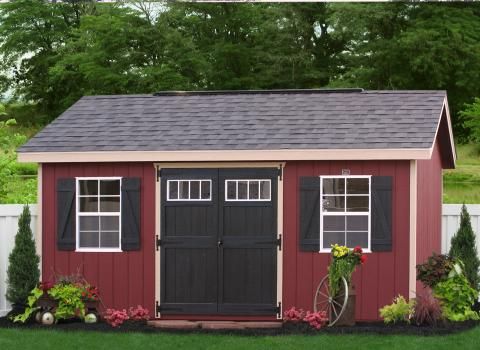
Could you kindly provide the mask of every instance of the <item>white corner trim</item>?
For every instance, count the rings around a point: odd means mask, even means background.
[[[327,149],[320,150],[302,149],[268,150],[218,150],[196,151],[116,151],[94,152],[18,152],[18,162],[55,163],[108,162],[223,162],[285,161],[292,160],[399,160],[422,159],[431,159],[431,148],[412,148],[410,149]]]
[[[160,250],[161,249],[157,248],[156,241],[157,237],[160,238],[160,224],[161,217],[160,213],[161,209],[161,196],[160,179],[157,180],[157,176],[155,175],[156,182],[155,185],[155,238],[155,247],[153,247],[155,254],[155,299],[154,304],[152,307],[154,318],[158,318],[162,317],[156,313],[157,309],[157,305],[160,306],[161,300],[161,261]],[[156,173],[159,169],[157,165],[154,165],[154,170]]]
[[[410,206],[409,215],[409,275],[409,298],[415,298],[416,294],[416,271],[417,237],[416,233],[417,229],[417,160],[410,160],[410,179],[409,208]]]
[[[43,200],[42,193],[43,180],[42,167],[42,163],[38,164],[37,179],[37,210],[36,233],[35,238],[36,248],[36,252],[40,259],[39,267],[40,273],[40,280],[42,280],[42,250],[43,245],[42,228],[42,204]]]

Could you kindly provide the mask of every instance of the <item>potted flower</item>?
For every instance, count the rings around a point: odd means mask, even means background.
[[[356,295],[354,287],[351,282],[353,273],[358,265],[364,264],[367,258],[360,246],[350,249],[348,247],[336,245],[332,245],[331,254],[332,259],[328,269],[330,292],[331,295],[337,295],[340,289],[340,284],[343,276],[347,282],[349,287],[348,296],[348,301],[345,310],[338,321],[337,320],[336,325],[355,325],[355,303]]]

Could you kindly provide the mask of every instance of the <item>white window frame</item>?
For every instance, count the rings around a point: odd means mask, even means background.
[[[170,202],[179,201],[177,202],[184,201],[190,201],[207,202],[212,200],[212,180],[210,179],[170,179],[168,180],[167,181],[167,195],[166,200]],[[179,184],[182,181],[188,181],[189,186],[188,195],[189,193],[189,198],[180,199],[179,197],[180,193]],[[194,181],[200,181],[200,186],[199,190],[200,198],[198,199],[194,198],[194,199],[190,198],[191,190],[191,182]],[[208,182],[210,187],[210,189],[209,198],[202,199],[202,188],[201,190],[202,185],[201,182]],[[177,182],[178,192],[178,194],[176,199],[171,199],[170,196],[170,183],[172,183],[173,182]]]
[[[224,184],[225,190],[225,201],[228,202],[267,202],[271,201],[272,189],[271,183],[271,179],[226,179]],[[259,199],[250,199],[249,197],[250,182],[259,182],[259,198],[260,196],[260,181],[268,182],[269,190],[269,197],[263,199],[257,198]],[[247,182],[247,199],[238,199],[238,182],[244,182]],[[227,190],[229,182],[235,182],[236,186],[236,199],[231,199],[227,198],[228,196]]]
[[[121,245],[121,231],[122,233],[121,220],[122,194],[121,192],[122,178],[120,177],[76,177],[76,223],[76,252],[122,252]],[[119,224],[119,248],[108,248],[80,247],[80,242],[79,217],[83,216],[99,217],[104,216],[118,216]],[[100,187],[100,180],[120,180],[119,187],[120,185],[119,198],[119,212],[99,212],[100,204],[100,188],[98,190],[98,196],[99,200],[98,205],[98,212],[80,212],[80,198],[85,197],[80,195],[80,190],[79,183],[84,180],[95,180],[99,181],[98,186]],[[100,227],[99,229],[99,236],[100,234]]]
[[[324,248],[323,245],[323,220],[324,216],[364,216],[368,215],[368,247],[362,247],[364,253],[371,253],[371,211],[372,213],[371,200],[372,193],[371,184],[371,175],[326,175],[319,177],[320,193],[320,203],[319,207],[320,213],[320,253],[331,253],[331,248]],[[364,194],[347,194],[347,179],[351,179],[354,178],[365,178],[369,180],[369,195],[368,193],[369,201],[369,212],[347,212],[346,209],[347,202],[346,197],[349,196],[367,196]],[[326,179],[345,179],[345,192],[343,195],[345,198],[345,209],[343,212],[339,211],[331,212],[323,212],[323,196],[329,197],[340,196],[342,195],[323,195],[323,180]],[[346,226],[345,229],[346,232]]]

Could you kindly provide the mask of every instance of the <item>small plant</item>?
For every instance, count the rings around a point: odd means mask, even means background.
[[[471,225],[470,216],[465,205],[463,205],[461,210],[460,221],[460,226],[458,230],[451,240],[451,247],[449,252],[450,256],[454,257],[460,260],[464,263],[464,272],[470,284],[474,289],[479,290],[479,272],[480,262],[478,255],[476,244],[476,237]]]
[[[286,323],[287,322],[297,323],[302,322],[305,316],[305,311],[302,309],[296,309],[295,307],[291,307],[291,308],[285,311],[283,315],[283,319]]]
[[[136,321],[149,320],[150,318],[148,309],[144,308],[140,305],[136,305],[138,306],[136,308],[130,307],[129,310],[129,318],[134,321]]]
[[[313,312],[307,311],[306,315],[304,316],[303,321],[307,323],[313,328],[318,330],[319,329],[326,325],[328,321],[328,318],[325,311],[317,312]]]
[[[30,226],[31,217],[29,207],[24,205],[23,211],[19,218],[18,231],[15,237],[15,246],[9,256],[9,263],[7,273],[7,290],[6,297],[12,304],[21,305],[25,305],[32,289],[36,287],[40,274],[38,265],[39,263],[39,257],[36,253],[35,244]]]
[[[111,309],[107,309],[103,317],[108,324],[115,328],[119,326],[129,319],[129,317],[126,310],[125,309],[121,310]]]
[[[368,258],[363,253],[362,248],[358,246],[351,250],[347,247],[334,244],[331,250],[332,261],[328,269],[330,289],[330,295],[337,295],[341,278],[344,277],[349,284],[351,281],[352,275],[358,265],[364,264]]]
[[[472,306],[474,302],[478,297],[478,292],[471,287],[467,279],[463,273],[457,269],[453,270],[448,279],[437,284],[434,289],[434,295],[441,301],[443,315],[447,320],[454,321],[477,320],[480,318],[478,313],[472,310]]]
[[[413,318],[417,325],[424,325],[435,326],[442,318],[442,308],[440,302],[433,294],[431,289],[427,287],[423,289],[420,293],[417,293],[415,301],[415,306]]]
[[[68,283],[66,284],[61,283],[57,284],[48,291],[48,293],[52,298],[58,302],[55,312],[55,316],[57,320],[63,319],[67,319],[72,318],[77,316],[83,318],[85,315],[85,305],[82,299],[82,289],[76,285]]]
[[[35,287],[30,293],[30,294],[27,299],[28,299],[27,306],[22,314],[17,315],[12,318],[13,322],[19,322],[24,323],[30,318],[33,313],[39,309],[40,308],[35,305],[38,300],[43,294],[43,290],[37,287]]]
[[[409,323],[414,311],[414,303],[411,299],[408,303],[403,296],[399,295],[398,297],[394,298],[393,303],[385,306],[379,310],[381,316],[386,324],[391,323],[404,322]]]
[[[432,288],[440,282],[447,280],[448,276],[450,272],[454,267],[455,263],[455,259],[447,255],[438,255],[434,253],[429,257],[425,263],[416,266],[417,270],[417,280],[421,281],[425,286]]]

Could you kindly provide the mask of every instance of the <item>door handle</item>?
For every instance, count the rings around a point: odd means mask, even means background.
[[[223,241],[221,240],[220,239],[217,243],[217,247],[220,248],[222,245],[223,247]]]

